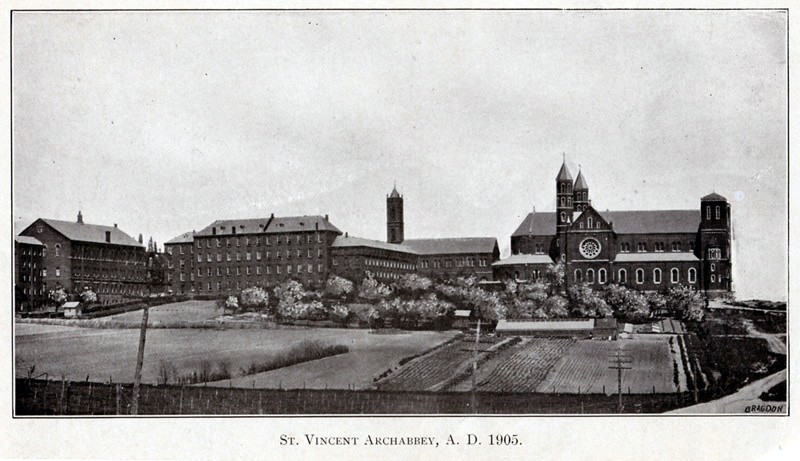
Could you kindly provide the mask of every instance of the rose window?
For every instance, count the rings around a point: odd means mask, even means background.
[[[588,259],[593,259],[599,255],[601,248],[600,243],[594,239],[590,238],[584,240],[580,245],[579,250],[582,256]]]

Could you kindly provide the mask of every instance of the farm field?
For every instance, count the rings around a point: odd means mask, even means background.
[[[623,350],[623,355],[631,359],[630,370],[623,370],[623,392],[640,393],[666,393],[687,390],[685,378],[680,371],[682,367],[677,344],[671,349],[667,335],[637,335],[636,339],[613,341],[578,341],[564,352],[563,356],[537,388],[537,392],[575,393],[580,386],[580,393],[602,393],[604,385],[606,394],[616,393],[617,389],[617,370],[609,368],[612,364],[612,360],[618,347]],[[677,363],[679,370],[679,390],[675,385],[673,363]]]
[[[338,356],[302,364],[308,367],[307,373],[316,377],[315,385],[319,387],[342,385],[341,379],[347,382],[372,382],[373,375],[387,369],[400,358],[422,352],[451,338],[456,332],[416,332],[393,335],[370,334],[367,330],[324,329],[245,329],[219,330],[197,329],[154,329],[148,331],[143,372],[143,382],[153,384],[158,382],[161,362],[172,365],[179,375],[199,370],[204,361],[213,364],[226,362],[233,371],[281,353],[301,341],[312,339],[327,344],[340,344],[348,346],[351,352]],[[137,352],[139,333],[138,329],[101,329],[28,324],[16,324],[15,329],[15,373],[17,377],[26,377],[31,366],[35,366],[35,376],[46,372],[51,379],[63,376],[70,380],[104,382],[132,382]],[[332,369],[326,360],[347,358],[354,367],[343,373],[341,368]],[[255,376],[258,385],[271,386],[274,380],[256,375],[242,381],[251,387]],[[325,372],[321,374],[315,366],[321,366]]]
[[[482,391],[497,392],[534,392],[562,356],[564,352],[575,344],[577,340],[565,339],[530,338],[516,352],[494,368],[491,373],[478,383],[478,389]]]

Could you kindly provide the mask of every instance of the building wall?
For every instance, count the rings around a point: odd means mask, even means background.
[[[332,247],[332,273],[340,276],[359,284],[365,277],[368,270],[378,280],[388,283],[398,280],[404,275],[416,272],[417,264],[417,256],[409,253],[390,251],[385,249],[368,247]]]
[[[15,288],[24,295],[27,300],[24,307],[21,299],[16,299],[16,309],[35,307],[40,304],[46,295],[43,287],[42,270],[43,258],[42,258],[44,247],[39,245],[32,245],[24,243],[15,242],[14,255],[14,263],[15,271],[14,276]]]
[[[59,287],[63,287],[68,291],[72,290],[71,271],[71,242],[59,233],[39,220],[26,229],[20,234],[36,238],[45,245],[43,252],[42,263],[42,281],[45,292]]]
[[[418,258],[417,270],[420,275],[438,280],[443,280],[461,277],[467,277],[474,276],[479,281],[484,280],[489,281],[493,280],[493,276],[492,263],[499,259],[499,251],[490,253],[452,254],[420,255]]]
[[[141,247],[137,247],[98,243],[73,242],[71,246],[70,264],[71,268],[70,281],[73,290],[80,291],[87,288],[97,293],[100,303],[107,303],[144,295],[146,290],[147,276],[146,251]]]
[[[271,287],[291,279],[299,281],[306,287],[314,289],[323,287],[330,271],[331,257],[331,245],[337,234],[330,231],[312,231],[276,234],[243,234],[219,236],[194,236],[194,277],[197,294],[216,295],[224,295],[237,293],[242,289],[253,286]]]
[[[196,275],[194,249],[195,247],[192,241],[180,243],[170,244],[164,244],[166,256],[168,261],[167,272],[167,283],[174,294],[186,294],[195,292],[196,288],[195,279]]]

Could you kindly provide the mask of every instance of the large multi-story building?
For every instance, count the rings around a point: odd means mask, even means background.
[[[473,276],[480,281],[491,281],[493,276],[491,264],[499,259],[499,247],[495,238],[488,237],[418,239],[404,239],[403,199],[395,186],[387,198],[387,242],[343,236],[338,237],[333,244],[333,271],[338,275],[357,281],[362,279],[368,270],[380,281],[391,282],[408,273],[415,273],[437,280],[445,280]]]
[[[43,244],[41,268],[42,288],[45,291],[61,287],[70,292],[78,292],[89,288],[96,292],[101,303],[110,303],[129,297],[144,295],[146,288],[146,255],[144,246],[118,228],[116,224],[112,226],[85,224],[79,211],[76,222],[39,218],[22,231],[19,235],[36,238]]]
[[[329,222],[328,216],[311,216],[277,217],[273,215],[267,218],[259,219],[217,220],[197,233],[186,233],[169,241],[165,245],[169,261],[169,274],[172,278],[171,286],[174,293],[191,293],[218,296],[235,293],[252,286],[272,287],[292,278],[311,288],[321,288],[328,277],[331,265],[331,245],[342,232]]]
[[[589,197],[589,188],[581,171],[574,183],[567,167],[564,163],[556,179],[556,212],[534,212],[527,215],[511,237],[511,257],[493,264],[496,278],[537,279],[552,262],[564,263],[566,283],[586,283],[595,288],[610,283],[622,284],[648,291],[660,291],[666,288],[682,285],[701,290],[711,298],[731,292],[731,234],[730,206],[725,198],[715,193],[702,197],[699,210],[601,211],[595,209]]]
[[[40,304],[45,296],[44,287],[42,279],[44,244],[36,238],[27,236],[16,236],[14,240],[14,260],[15,310],[27,310]]]

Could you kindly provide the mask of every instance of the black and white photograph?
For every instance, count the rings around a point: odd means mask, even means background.
[[[657,416],[678,424],[692,416],[737,416],[743,424],[789,416],[789,11],[785,9],[295,9],[18,9],[9,11],[9,256],[9,294],[10,418],[19,422],[64,421],[94,423],[172,418],[181,423],[245,416],[251,425],[286,417],[324,417],[333,428],[339,418],[403,417],[463,419],[536,416],[538,422],[604,416],[608,422]],[[299,431],[275,436],[274,445],[367,445],[512,447],[526,444],[524,433],[314,434]]]

